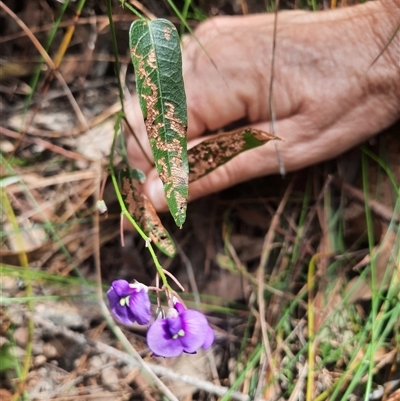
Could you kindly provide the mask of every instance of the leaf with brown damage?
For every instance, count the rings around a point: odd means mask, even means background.
[[[156,168],[164,187],[164,193],[168,206],[177,225],[181,227],[185,220],[188,194],[188,180],[187,139],[186,135],[187,127],[187,106],[182,74],[182,61],[179,36],[173,24],[166,20],[157,19],[152,21],[138,20],[133,23],[130,30],[130,49],[135,70],[137,91]]]
[[[174,243],[168,232],[162,224],[153,206],[146,196],[135,186],[134,182],[135,176],[132,175],[132,170],[125,168],[120,171],[119,177],[121,194],[128,211],[141,228],[151,239],[154,244],[165,254],[170,257],[173,257],[176,253],[176,248]]]
[[[189,171],[189,182],[192,182],[204,176],[243,152],[263,145],[271,140],[280,140],[280,138],[260,130],[252,128],[245,129],[221,134],[200,143],[188,151]]]

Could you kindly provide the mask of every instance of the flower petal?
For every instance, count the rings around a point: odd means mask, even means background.
[[[137,292],[130,296],[129,303],[128,314],[131,318],[133,317],[139,324],[144,325],[149,323],[151,318],[151,303],[147,292],[143,288]]]
[[[169,357],[176,357],[182,354],[183,348],[179,338],[175,340],[170,335],[166,319],[159,319],[154,322],[149,328],[147,334],[147,343],[149,347],[153,352],[156,356]]]
[[[206,350],[206,349],[210,348],[214,341],[215,335],[214,337],[214,333],[211,327],[209,325],[207,330],[205,342],[203,343],[202,348]]]
[[[120,279],[112,282],[112,287],[117,295],[120,297],[125,297],[135,292],[135,290],[131,288],[129,284],[126,280]]]
[[[130,316],[128,314],[128,307],[126,306],[122,306],[120,303],[121,298],[117,295],[113,288],[114,287],[112,287],[108,290],[107,295],[109,302],[111,311],[115,318],[124,324],[128,325],[132,324],[135,320],[135,319],[132,320]]]
[[[179,316],[168,318],[166,319],[169,332],[171,336],[177,335],[182,328],[182,322],[180,316],[178,315]]]
[[[118,304],[119,304],[120,297],[117,295],[112,286],[107,292],[107,296],[109,301],[110,307],[113,308]]]
[[[188,310],[183,311],[180,315],[182,322],[182,328],[184,331],[185,335],[179,338],[183,347],[184,351],[188,353],[192,353],[198,350],[205,342],[207,334],[208,323],[204,315],[200,312],[188,309]]]
[[[177,297],[174,297],[174,301],[173,299],[175,309],[180,313],[183,313],[181,312],[185,311],[185,307],[175,298]]]

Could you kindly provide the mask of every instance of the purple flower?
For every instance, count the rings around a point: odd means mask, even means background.
[[[113,315],[122,323],[128,325],[132,324],[136,321],[143,325],[148,324],[151,318],[151,313],[150,309],[151,305],[147,292],[148,288],[144,284],[137,282],[131,284],[124,280],[120,279],[113,282],[111,287],[107,293],[108,298]]]
[[[186,309],[179,302],[175,302],[175,307],[168,310],[166,318],[156,320],[149,328],[147,334],[147,344],[156,356],[169,357],[175,357],[180,355],[184,352],[189,353],[195,353],[200,347],[207,349],[211,346],[214,340],[214,334],[205,317],[202,313],[194,310]]]

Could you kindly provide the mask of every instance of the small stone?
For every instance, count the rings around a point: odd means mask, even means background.
[[[25,357],[26,353],[26,350],[23,348],[18,346],[14,346],[16,347],[13,347],[13,353],[17,358],[21,358]]]
[[[102,360],[99,355],[94,355],[90,360],[90,370],[93,371],[100,371],[101,368],[104,364]]]
[[[49,342],[45,343],[43,347],[43,354],[48,360],[53,359],[58,359],[62,357],[65,353],[66,351],[61,342],[56,339],[54,339]]]
[[[111,366],[106,368],[101,371],[101,379],[102,383],[108,390],[113,391],[117,391],[119,388],[119,380],[118,376],[117,371],[114,367]]]
[[[32,354],[35,356],[41,355],[43,354],[43,350],[44,342],[37,336],[35,336],[34,339],[32,349]]]
[[[17,279],[13,277],[10,277],[5,275],[3,276],[2,277],[2,291],[6,292],[16,291],[18,287],[17,283]]]
[[[16,327],[21,327],[24,325],[25,315],[26,310],[25,309],[23,305],[19,304],[11,304],[8,310],[7,314],[10,319],[11,323]]]
[[[43,353],[47,360],[48,359],[53,359],[57,357],[57,351],[55,347],[50,343],[45,343],[43,347]]]
[[[34,358],[33,363],[35,367],[39,367],[43,365],[47,360],[47,358],[43,355],[38,355]]]
[[[121,376],[125,378],[132,373],[133,369],[132,366],[126,365],[124,365],[124,366],[120,368]]]
[[[19,346],[23,347],[27,344],[29,336],[29,332],[27,327],[18,327],[14,332],[14,337],[15,341]]]

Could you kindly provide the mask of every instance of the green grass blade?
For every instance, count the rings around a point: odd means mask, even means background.
[[[182,226],[185,220],[188,194],[188,175],[189,171],[187,156],[187,106],[182,74],[182,61],[179,37],[175,27],[168,20],[158,19],[153,21],[145,21],[141,20],[133,22],[130,29],[130,45],[133,63],[135,67],[136,82],[139,99],[157,171],[164,186],[165,197],[169,208],[178,226]]]
[[[263,351],[263,348],[261,344],[258,344],[254,350],[249,360],[244,369],[232,385],[229,390],[221,399],[221,401],[227,401],[231,399],[231,394],[242,384],[245,379],[245,378],[249,371],[253,369],[259,362]]]

